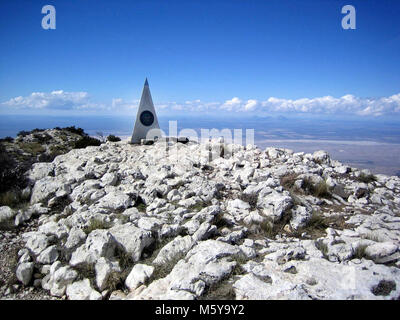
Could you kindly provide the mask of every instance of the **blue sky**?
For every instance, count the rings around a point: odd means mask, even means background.
[[[393,0],[340,1],[336,0],[212,0],[133,0],[129,1],[69,0],[1,0],[0,5],[0,39],[2,43],[0,57],[0,113],[51,113],[64,111],[106,113],[135,111],[145,78],[148,77],[154,101],[158,110],[194,113],[199,112],[258,113],[279,112],[283,114],[298,113],[351,114],[362,117],[400,116],[400,2]],[[343,30],[341,7],[350,3],[356,8],[357,30]],[[42,8],[46,3],[56,7],[56,30],[45,30],[41,28]]]

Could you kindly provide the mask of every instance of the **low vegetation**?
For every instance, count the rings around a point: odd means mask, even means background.
[[[320,198],[327,198],[327,199],[331,198],[331,194],[328,186],[326,181],[321,181],[316,184],[310,178],[306,178],[302,179],[301,188],[300,188],[294,184],[298,179],[299,175],[295,173],[290,173],[280,178],[280,182],[283,187],[287,190],[292,193],[302,193],[307,195],[311,195]]]
[[[110,135],[107,137],[107,141],[114,142],[122,141],[120,140],[122,139],[114,135]]]
[[[362,172],[356,179],[356,180],[360,182],[367,183],[367,184],[372,182],[376,182],[377,180],[376,176],[372,174],[366,174]]]
[[[298,174],[294,173],[290,173],[286,175],[281,177],[280,179],[280,183],[286,190],[290,191],[297,190],[297,189],[295,186],[295,181],[297,180],[298,176]]]
[[[75,142],[74,147],[76,149],[80,149],[85,148],[89,146],[100,146],[102,142],[98,139],[91,137],[87,135],[82,137],[78,140]]]
[[[145,213],[147,208],[147,206],[141,197],[138,197],[135,202],[135,207],[137,208],[139,212]]]
[[[372,293],[376,296],[386,296],[390,295],[391,291],[396,290],[396,284],[394,281],[390,280],[381,280],[374,288],[373,286]]]
[[[315,245],[318,250],[320,250],[323,255],[324,258],[327,259],[328,259],[328,250],[329,252],[328,248],[327,244],[326,244],[321,240],[317,240],[316,242],[315,240]]]
[[[189,206],[189,208],[188,209],[192,211],[198,211],[196,212],[200,211],[205,208],[209,206],[211,204],[204,202],[197,202],[193,205]]]
[[[232,276],[234,277],[246,273],[242,266],[249,260],[243,255],[239,254],[231,257],[229,259],[236,262],[236,264],[230,274],[220,281],[212,284],[206,288],[206,292],[200,298],[200,300],[234,300],[236,297],[235,291],[233,287],[234,280]]]
[[[253,210],[257,208],[258,197],[258,194],[254,193],[250,194],[244,193],[242,193],[240,197],[240,201],[241,200],[248,203],[250,206],[252,211]]]
[[[6,205],[12,207],[21,202],[22,198],[22,190],[26,187],[28,183],[27,179],[24,174],[29,169],[31,164],[28,162],[18,164],[15,159],[7,152],[3,144],[0,142],[0,205]]]
[[[365,258],[367,257],[366,250],[368,246],[366,245],[360,245],[354,250],[353,255],[353,259],[360,259]]]
[[[310,220],[308,222],[306,227],[307,229],[318,230],[324,230],[329,227],[329,224],[326,218],[321,214],[317,212],[313,212],[313,213]]]
[[[312,195],[319,198],[331,198],[331,193],[330,195],[328,184],[324,181],[320,181],[319,183],[315,184],[311,181],[312,180],[307,178],[303,180],[303,189],[305,190],[306,194]]]
[[[91,219],[89,225],[84,228],[83,230],[86,234],[90,234],[93,231],[99,229],[109,229],[112,225],[112,224],[100,219]]]

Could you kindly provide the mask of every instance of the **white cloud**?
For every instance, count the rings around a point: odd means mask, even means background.
[[[29,96],[25,97],[19,96],[11,99],[0,104],[4,106],[17,109],[77,109],[97,108],[100,106],[94,104],[89,101],[89,96],[87,92],[65,92],[62,90],[57,90],[50,93],[38,92],[32,92]]]
[[[248,100],[246,104],[242,103],[236,104],[232,111],[243,112],[243,111],[260,112],[292,112],[303,113],[326,114],[352,114],[364,116],[379,116],[387,114],[400,114],[400,94],[382,98],[360,98],[349,94],[339,98],[335,98],[331,96],[327,96],[314,98],[303,98],[295,100],[271,97],[264,101],[258,102],[255,100]]]
[[[128,101],[124,101],[122,98],[114,98],[113,100],[112,98],[111,109],[110,107],[111,110],[119,112],[120,111],[128,111],[135,110],[138,108],[139,100]]]
[[[342,114],[350,114],[364,116],[400,115],[400,93],[389,97],[375,98],[360,98],[350,94],[345,95],[339,98],[328,96],[312,98],[303,98],[294,100],[272,97],[265,100],[259,100],[253,99],[243,100],[237,97],[231,99],[224,102],[204,102],[198,99],[181,103],[173,102],[155,103],[156,108],[163,111],[180,112],[215,112],[270,114],[275,112],[284,113]],[[57,90],[49,93],[39,92],[35,92],[25,97],[19,96],[11,99],[0,104],[0,106],[10,109],[55,110],[94,110],[118,112],[131,112],[137,109],[140,100],[134,100],[128,101],[121,98],[114,98],[108,103],[99,103],[93,102],[87,92],[66,92],[62,90]]]
[[[242,101],[237,97],[235,97],[230,100],[227,100],[221,107],[221,109],[228,110],[226,111],[231,111],[235,109],[235,108],[239,108],[242,104]]]
[[[254,109],[257,105],[258,104],[257,100],[251,100],[251,99],[247,101],[247,103],[244,108],[246,111]]]

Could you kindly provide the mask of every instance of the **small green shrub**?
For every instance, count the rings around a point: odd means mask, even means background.
[[[15,139],[9,136],[8,136],[2,139],[0,139],[0,142],[5,142],[12,143],[14,140]]]
[[[274,239],[277,234],[278,234],[276,226],[272,221],[268,220],[264,220],[260,225],[261,230],[266,237],[272,239]]]
[[[31,132],[27,131],[21,130],[23,131],[19,131],[17,134],[17,136],[25,137],[26,136],[30,134],[30,133]]]
[[[146,208],[147,208],[146,204],[142,203],[140,203],[135,207],[139,210],[138,211],[143,213],[146,212]]]
[[[74,126],[69,126],[71,127],[66,127],[62,129],[68,131],[69,131],[69,132],[77,134],[81,136],[85,136],[87,135],[82,128],[77,128]]]
[[[169,274],[170,274],[175,265],[182,259],[187,255],[183,253],[180,253],[172,259],[160,265],[155,265],[154,271],[149,282],[163,278],[164,278]]]
[[[45,129],[42,129],[36,128],[32,130],[31,129],[31,133],[37,133],[45,131]]]
[[[95,280],[96,274],[94,266],[95,265],[83,264],[76,266],[75,268],[78,273],[78,280],[88,279],[92,282],[94,278]]]
[[[298,174],[294,173],[290,173],[286,175],[281,177],[280,180],[280,184],[287,190],[293,190],[295,185],[294,186],[296,179],[297,181]]]
[[[99,229],[108,229],[112,226],[111,223],[106,222],[102,220],[96,218],[91,220],[90,219],[89,225],[84,228],[83,230],[86,234],[90,234],[93,231]]]
[[[206,293],[200,297],[199,296],[199,300],[235,300],[236,296],[235,289],[234,291],[232,280],[228,279],[227,279],[216,283],[215,283],[208,287]]]
[[[314,195],[317,197],[322,198],[330,198],[331,196],[330,191],[329,193],[329,188],[326,182],[324,181],[320,181],[315,187]]]
[[[19,143],[19,147],[26,152],[27,152],[33,155],[36,155],[45,151],[46,150],[40,143],[34,142],[21,142],[23,143]]]
[[[305,190],[306,194],[312,195],[319,198],[331,198],[331,194],[330,194],[328,185],[327,185],[326,181],[322,181],[316,184],[316,185],[308,178],[307,178],[303,180],[303,184],[302,188]]]
[[[107,141],[114,142],[122,141],[120,140],[122,139],[114,135],[110,135],[107,137]]]
[[[360,182],[367,183],[367,184],[372,182],[376,182],[377,180],[376,176],[372,174],[366,174],[362,172],[356,179],[356,180]]]
[[[22,163],[18,163],[6,150],[3,144],[0,142],[0,194],[9,191],[16,191],[21,190],[26,187],[28,182],[25,173],[31,166],[31,162],[27,161]]]
[[[373,287],[372,292],[375,296],[386,296],[390,295],[390,292],[394,290],[396,290],[396,283],[392,280],[381,280],[377,285]]]
[[[368,246],[366,245],[360,245],[354,250],[353,255],[353,259],[360,259],[365,258],[367,257],[366,250]]]
[[[8,206],[13,208],[20,202],[20,198],[18,193],[16,192],[18,191],[10,191],[12,190],[5,192],[0,194],[0,206]]]
[[[44,134],[35,133],[33,136],[34,138],[38,140],[39,143],[44,144],[42,143],[46,143],[51,140],[52,140],[52,137],[46,133]]]
[[[101,141],[95,138],[93,138],[88,136],[84,136],[74,143],[74,148],[76,149],[87,148],[85,147],[92,146],[99,146],[101,145]]]
[[[200,211],[208,206],[209,204],[205,202],[198,202],[193,205],[189,206],[188,209],[192,211]]]
[[[240,275],[244,273],[243,265],[247,263],[249,259],[243,254],[239,254],[237,255],[229,257],[231,258],[231,260],[236,262],[236,265],[232,272],[233,275]]]
[[[256,193],[254,193],[250,194],[242,193],[240,197],[240,201],[241,200],[245,202],[249,203],[250,206],[252,210],[256,209],[257,207],[258,198],[258,194]]]
[[[329,227],[329,225],[326,218],[322,215],[320,213],[314,212],[313,213],[311,217],[311,218],[307,224],[307,229],[309,230],[311,229],[324,230]]]

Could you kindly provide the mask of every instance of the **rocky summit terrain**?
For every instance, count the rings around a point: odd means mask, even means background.
[[[217,139],[207,143],[160,141],[150,145],[131,145],[126,142],[109,142],[96,146],[73,150],[58,156],[51,162],[36,162],[27,174],[30,182],[27,192],[30,203],[20,208],[0,207],[0,224],[9,228],[1,233],[1,252],[6,251],[8,246],[16,248],[14,256],[0,259],[0,265],[3,281],[0,292],[3,299],[307,299],[400,299],[400,178],[372,174],[367,171],[349,167],[331,159],[325,151],[319,151],[312,154],[296,153],[286,149],[269,148],[261,150],[253,146],[227,145]]]

